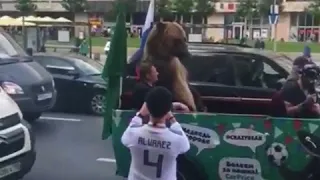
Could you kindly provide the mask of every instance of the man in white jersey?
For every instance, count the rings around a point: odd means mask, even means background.
[[[176,171],[177,167],[176,160],[177,156],[186,152],[190,149],[190,143],[181,126],[176,120],[171,112],[172,102],[172,95],[166,88],[160,87],[155,87],[147,94],[146,101],[140,110],[132,120],[121,138],[123,144],[130,149],[131,157],[131,162],[128,180],[176,180]],[[142,119],[147,116],[151,116],[148,124],[143,124]],[[166,125],[169,120],[170,124],[170,128]]]

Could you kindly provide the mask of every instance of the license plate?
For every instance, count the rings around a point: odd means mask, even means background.
[[[40,101],[52,98],[52,93],[50,92],[51,93],[46,93],[38,95],[37,100]]]
[[[2,178],[9,175],[19,171],[21,170],[21,165],[19,161],[18,163],[12,164],[0,169],[0,178]]]

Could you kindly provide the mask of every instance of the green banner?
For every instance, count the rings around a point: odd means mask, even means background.
[[[317,141],[320,136],[320,121],[316,120],[304,119],[275,118],[266,116],[261,116],[218,114],[177,114],[176,116],[183,128],[191,143],[191,148],[187,153],[187,157],[190,157],[191,161],[195,167],[199,166],[203,167],[198,171],[208,176],[210,180],[281,180],[304,180],[316,172],[308,167],[317,158],[306,151],[302,144],[305,144],[316,152]],[[128,149],[121,144],[120,139],[130,120],[134,116],[134,112],[117,110],[113,112],[113,143],[117,166],[118,174],[125,177],[128,173],[130,164],[130,154]]]

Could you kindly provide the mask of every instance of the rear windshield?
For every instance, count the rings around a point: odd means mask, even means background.
[[[2,29],[0,29],[0,53],[9,55],[10,56],[27,56],[26,52],[23,49],[11,36]]]

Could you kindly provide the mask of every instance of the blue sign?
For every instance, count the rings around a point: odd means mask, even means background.
[[[269,17],[269,24],[277,24],[278,23],[279,15],[275,14],[271,15],[269,15],[268,19]]]
[[[279,15],[279,6],[277,5],[271,5],[270,8],[269,20],[269,24],[276,24],[278,23]]]

